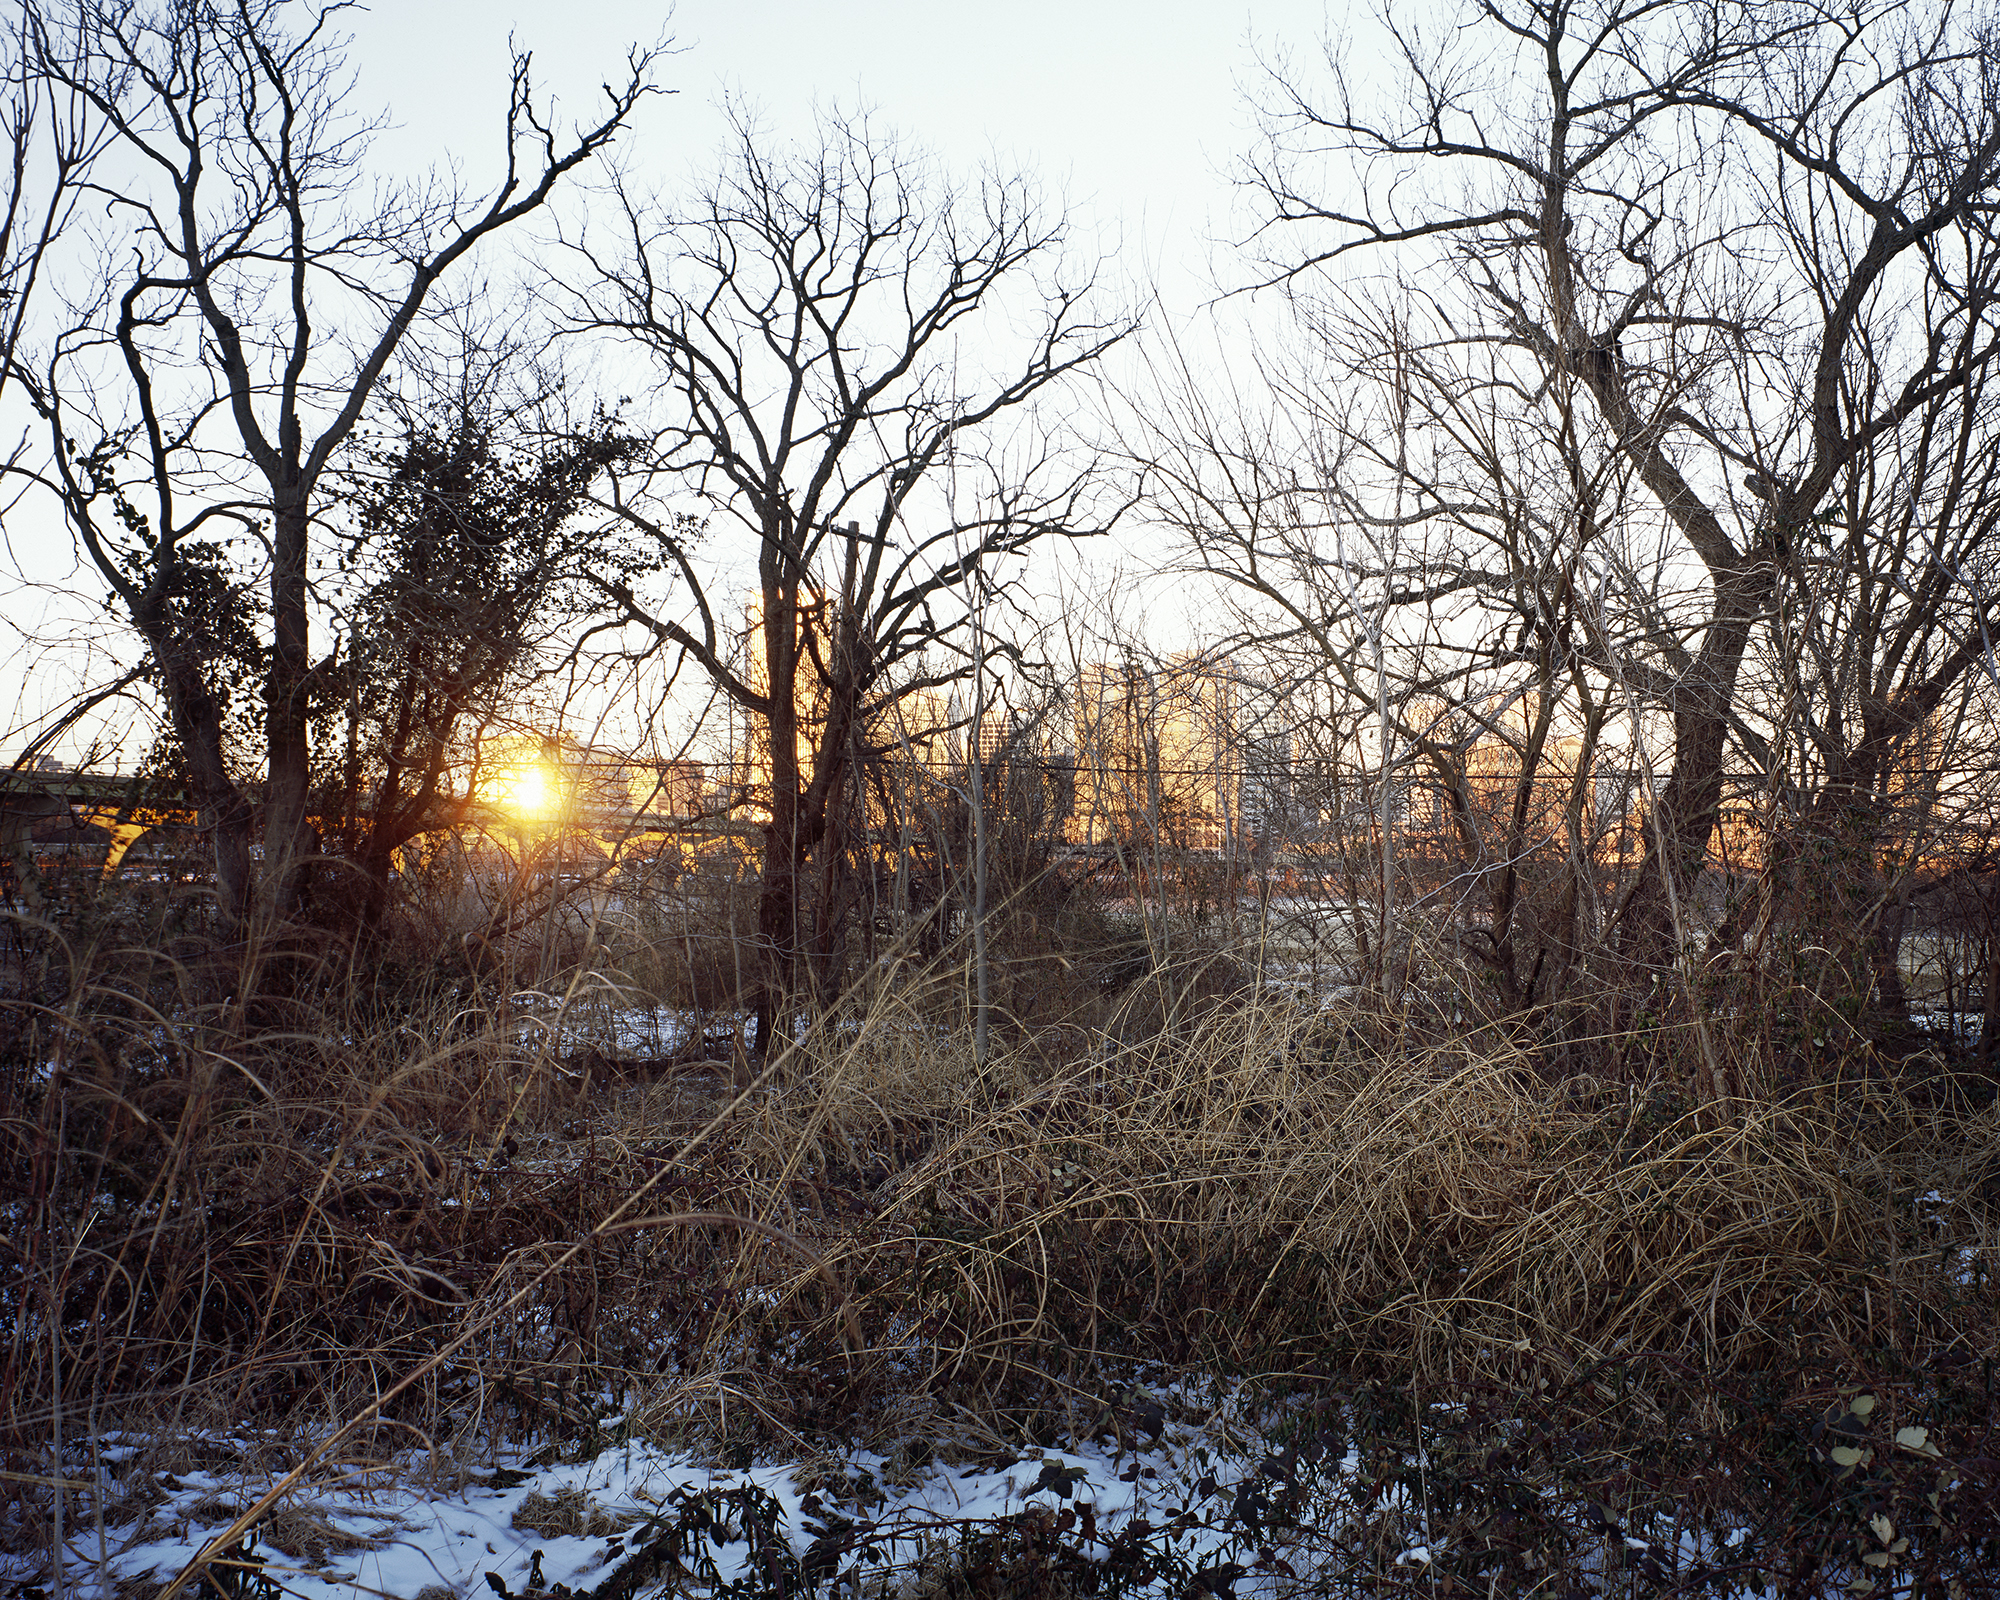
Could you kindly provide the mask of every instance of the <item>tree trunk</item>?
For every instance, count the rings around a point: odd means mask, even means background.
[[[1645,853],[1624,911],[1623,952],[1642,971],[1661,972],[1675,964],[1685,931],[1676,920],[1705,864],[1722,797],[1728,712],[1754,620],[1768,586],[1749,565],[1716,578],[1717,617],[1710,625],[1690,675],[1692,682],[1674,697],[1674,765],[1643,836]]]
[[[770,821],[766,829],[758,906],[757,941],[752,1008],[756,1024],[754,1051],[759,1060],[769,1058],[780,1016],[790,1007],[800,955],[799,929],[799,856],[797,841],[800,808],[795,763],[791,783],[782,782],[775,769],[781,764],[774,759]]]
[[[253,888],[250,847],[254,816],[252,806],[228,774],[223,751],[223,709],[201,672],[201,664],[188,658],[159,618],[142,619],[144,635],[160,668],[170,719],[183,755],[203,827],[209,832],[215,863],[215,896],[220,931],[228,938],[239,937],[249,914]]]
[[[767,533],[762,617],[770,784],[770,820],[766,830],[758,918],[758,944],[753,1010],[756,1023],[755,1053],[759,1059],[769,1059],[778,1021],[792,988],[799,950],[797,922],[802,787],[800,770],[797,683],[800,650],[796,586],[786,584],[777,572],[779,543]]]
[[[306,812],[309,783],[310,668],[307,600],[309,505],[301,493],[275,501],[272,584],[273,648],[268,682],[266,723],[268,768],[263,835],[265,857],[260,910],[277,921],[291,916],[300,902],[306,863],[314,850]]]

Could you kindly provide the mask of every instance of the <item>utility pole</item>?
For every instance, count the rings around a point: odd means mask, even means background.
[[[973,954],[975,973],[974,1051],[976,1067],[983,1073],[989,1057],[990,978],[987,947],[987,838],[984,798],[984,745],[983,732],[986,703],[985,640],[984,622],[987,594],[982,558],[976,558],[974,572],[975,591],[973,624],[975,669],[974,701],[970,743],[972,762],[970,793],[974,840]]]

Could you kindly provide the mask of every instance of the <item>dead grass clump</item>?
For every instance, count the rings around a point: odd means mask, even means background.
[[[1906,1104],[1886,1121],[1819,1092],[1768,1102],[1694,1103],[1670,1089],[1545,1083],[1530,1052],[1488,1034],[1396,1051],[1348,1051],[1345,1025],[1268,1004],[1217,1006],[1188,1026],[1050,1075],[996,1060],[984,1074],[943,1069],[951,1046],[912,1052],[909,1032],[860,1030],[820,1059],[809,1040],[792,1072],[818,1092],[769,1101],[752,1139],[761,1171],[874,1175],[859,1214],[810,1213],[770,1193],[767,1204],[822,1250],[904,1372],[952,1390],[1002,1389],[1028,1371],[1083,1385],[1097,1357],[1219,1361],[1240,1368],[1354,1366],[1426,1385],[1565,1378],[1642,1351],[1694,1372],[1833,1371],[1858,1352],[1944,1339],[1989,1353],[1994,1323],[1964,1314],[1970,1287],[1945,1272],[1913,1202],[1941,1181],[1955,1192],[1963,1231],[1984,1165],[1992,1131],[1962,1115]],[[795,1270],[798,1295],[818,1292]]]
[[[1724,1385],[1830,1388],[1893,1360],[1904,1373],[1996,1356],[1992,1207],[2000,1197],[2000,1123],[1966,1097],[1915,1091],[1890,1073],[1837,1070],[1785,1095],[1702,1100],[1669,1077],[1641,1085],[1553,1078],[1548,1056],[1497,1030],[1423,1035],[1398,1013],[1323,1010],[1258,991],[1245,968],[1146,971],[1082,1023],[1002,1018],[982,1061],[967,1023],[965,974],[886,968],[802,1033],[741,1093],[730,1062],[663,1059],[647,1078],[586,1085],[567,1066],[612,1039],[632,992],[597,966],[543,990],[422,988],[402,1006],[295,1007],[291,1027],[255,1029],[172,962],[140,958],[18,1018],[55,1070],[16,1078],[0,1138],[24,1296],[10,1336],[9,1468],[44,1472],[51,1430],[120,1423],[172,1437],[226,1418],[323,1433],[418,1374],[387,1406],[369,1450],[457,1461],[498,1438],[592,1444],[607,1392],[636,1427],[732,1457],[857,1429],[899,1445],[923,1422],[993,1442],[1073,1438],[1103,1416],[1110,1375],[1147,1361],[1340,1376],[1402,1393],[1601,1401],[1641,1433],[1712,1423]],[[590,1508],[551,1500],[527,1515],[589,1525]]]
[[[323,1507],[308,1503],[280,1502],[257,1527],[260,1544],[308,1567],[322,1567],[330,1556],[357,1550],[381,1549],[387,1541],[381,1537],[361,1535],[337,1525]]]
[[[582,1488],[572,1485],[558,1489],[552,1494],[532,1490],[523,1500],[511,1518],[512,1528],[547,1538],[566,1537],[602,1538],[615,1536],[634,1527],[640,1518],[630,1514],[613,1514],[590,1499]]]
[[[624,871],[623,878],[634,880],[633,907],[613,939],[617,969],[636,992],[653,1002],[684,1009],[699,1019],[734,1010],[762,972],[754,937],[757,921],[757,890],[742,861],[722,853],[692,864],[671,856]]]
[[[305,1016],[302,984],[284,1009],[300,1027],[255,1028],[188,965],[142,949],[96,955],[96,977],[53,1005],[18,1005],[9,1016],[43,1066],[11,1077],[0,1127],[0,1178],[21,1294],[9,1316],[7,1423],[30,1453],[79,1415],[177,1434],[208,1419],[335,1419],[446,1343],[498,1271],[609,1213],[630,1190],[629,1151],[595,1165],[564,1158],[543,1165],[522,1152],[575,1107],[575,1087],[564,1078],[565,995],[524,1007],[508,994],[468,1004],[447,993],[421,993],[390,1014],[364,995],[348,1015]],[[565,1314],[538,1341],[517,1340],[512,1360],[535,1362],[591,1333],[599,1290],[566,1287]],[[412,1400],[432,1423],[467,1386],[490,1395],[483,1376],[457,1371]],[[508,1392],[502,1409],[534,1406]]]

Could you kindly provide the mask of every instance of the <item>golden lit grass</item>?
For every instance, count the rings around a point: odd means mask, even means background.
[[[823,1242],[844,1281],[869,1284],[863,1317],[876,1329],[926,1329],[912,1348],[938,1380],[998,1382],[1022,1367],[1083,1377],[1093,1352],[1308,1369],[1336,1361],[1439,1385],[1530,1370],[1563,1377],[1610,1358],[1663,1357],[1686,1371],[1832,1370],[1852,1351],[1917,1340],[1993,1354],[1994,1321],[1962,1303],[1985,1294],[1954,1283],[1915,1199],[1937,1186],[1956,1196],[1959,1234],[1984,1238],[1982,1190],[1997,1150],[1993,1114],[1928,1110],[1886,1086],[1805,1092],[1779,1103],[1689,1104],[1666,1089],[1542,1082],[1531,1055],[1486,1036],[1408,1049],[1355,1045],[1365,1031],[1252,1004],[1214,1009],[1199,1026],[1034,1082],[1001,1060],[981,1079],[962,1068],[968,1051],[927,1047],[934,1100],[912,1101],[908,1051],[919,1029],[883,1030],[877,1074],[867,1031],[797,1076],[832,1088],[772,1103],[765,1138],[795,1172],[819,1151],[893,1172],[865,1222],[794,1223]],[[902,1161],[912,1127],[924,1129],[920,1156]],[[874,1145],[860,1108],[880,1102]]]
[[[52,1092],[17,1087],[4,1126],[23,1304],[11,1331],[8,1430],[24,1450],[115,1421],[174,1435],[222,1421],[277,1420],[322,1434],[407,1384],[350,1447],[374,1459],[418,1444],[445,1471],[478,1439],[585,1435],[607,1389],[649,1430],[802,1443],[888,1407],[990,1415],[1091,1393],[1133,1359],[1390,1379],[1441,1396],[1475,1384],[1583,1383],[1614,1366],[1631,1415],[1699,1422],[1712,1383],[1766,1373],[1803,1392],[1864,1370],[1887,1349],[1915,1368],[1943,1352],[1992,1357],[2000,1324],[1988,1287],[1957,1282],[1948,1248],[1988,1244],[2000,1148],[1995,1115],[1875,1073],[1839,1075],[1781,1100],[1696,1103],[1667,1083],[1545,1082],[1537,1055],[1492,1031],[1426,1041],[1389,1016],[1317,1014],[1252,993],[1128,997],[1154,1026],[1063,1021],[1061,1048],[1028,1026],[998,1026],[991,1060],[975,1060],[961,973],[885,986],[822,1020],[741,1096],[725,1067],[585,1083],[576,1068],[630,997],[591,970],[532,1006],[441,988],[383,1018],[327,1000],[289,1026],[251,1030],[168,962],[136,953],[54,1006],[14,1009],[25,1047],[63,1064]]]

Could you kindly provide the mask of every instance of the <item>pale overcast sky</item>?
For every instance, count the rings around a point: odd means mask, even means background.
[[[1253,138],[1242,89],[1255,74],[1252,40],[1312,52],[1328,24],[1348,25],[1318,0],[1067,0],[1016,0],[1003,4],[918,3],[914,0],[687,0],[672,9],[639,0],[404,0],[352,14],[362,102],[388,104],[398,131],[381,153],[410,166],[453,155],[475,179],[487,170],[505,94],[509,35],[534,54],[537,77],[577,114],[594,109],[596,86],[619,67],[628,44],[670,34],[679,53],[661,68],[660,81],[679,92],[650,106],[624,157],[666,186],[706,165],[724,135],[717,107],[725,93],[739,93],[780,131],[802,128],[813,103],[872,106],[889,125],[964,165],[993,155],[1065,192],[1086,219],[1114,230],[1133,276],[1154,272],[1178,291],[1205,281],[1207,239],[1228,232],[1229,189],[1222,173]]]

